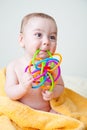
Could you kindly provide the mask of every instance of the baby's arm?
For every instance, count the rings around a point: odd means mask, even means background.
[[[11,63],[11,64],[7,66],[6,71],[6,80],[5,89],[6,93],[8,96],[9,97],[14,100],[17,100],[23,97],[32,86],[33,79],[31,75],[28,73],[24,73],[21,77],[20,83],[19,83],[16,72],[15,71],[14,63]]]
[[[57,83],[56,84],[53,91],[52,92],[48,91],[42,92],[43,98],[43,99],[48,101],[52,99],[53,98],[59,97],[62,93],[64,89],[64,83],[61,76],[60,76]]]

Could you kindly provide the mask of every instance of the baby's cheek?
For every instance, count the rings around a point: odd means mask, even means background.
[[[52,47],[50,50],[51,53],[54,54],[56,50],[56,47]]]

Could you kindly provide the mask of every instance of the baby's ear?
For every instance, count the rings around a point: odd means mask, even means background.
[[[20,33],[18,38],[18,42],[19,42],[22,48],[26,47],[25,46],[24,42],[24,38],[23,33]]]

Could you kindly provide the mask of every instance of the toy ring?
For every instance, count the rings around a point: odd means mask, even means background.
[[[62,61],[62,56],[59,54],[54,54],[52,55],[50,51],[47,50],[48,55],[49,57],[44,59],[38,58],[37,55],[39,54],[40,50],[39,48],[35,53],[31,61],[30,60],[30,64],[25,68],[25,72],[27,72],[29,69],[29,71],[32,75],[34,78],[34,83],[38,84],[34,86],[31,87],[34,88],[38,88],[45,85],[43,84],[46,82],[50,82],[51,86],[50,85],[49,91],[53,91],[55,82],[57,81],[60,76],[61,71],[60,66],[60,65]],[[57,68],[57,73],[55,78],[55,74],[54,72]],[[59,59],[54,58],[56,55],[58,58]],[[31,67],[33,67],[33,71],[31,71]],[[44,88],[43,86],[42,88]]]

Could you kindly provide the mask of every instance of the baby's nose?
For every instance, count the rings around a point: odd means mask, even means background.
[[[49,43],[48,42],[44,42],[43,45],[49,46]]]
[[[44,38],[43,41],[43,45],[47,46],[51,45],[50,44],[49,38]]]

